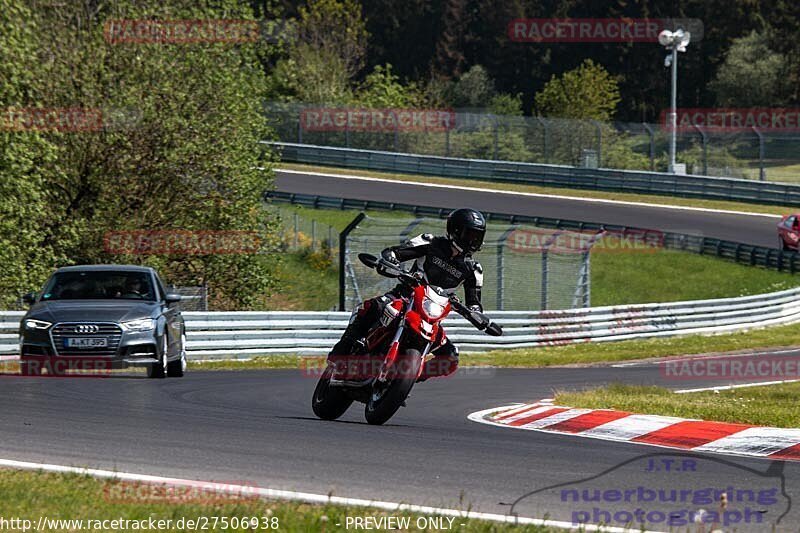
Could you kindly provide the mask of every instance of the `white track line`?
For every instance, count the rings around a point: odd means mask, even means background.
[[[360,507],[374,508],[398,512],[402,511],[415,513],[448,516],[464,519],[472,519],[514,524],[546,526],[573,530],[624,533],[639,531],[625,528],[578,525],[567,522],[462,510],[374,500],[369,500],[328,495],[240,485],[236,485],[142,474],[119,472],[97,469],[0,459],[0,466],[29,470],[87,475],[99,478],[186,487],[201,487],[207,491],[256,496],[268,499],[278,500],[299,501],[317,504],[331,504]]]
[[[789,380],[785,380],[761,382],[737,384],[690,389],[675,390],[674,393],[681,394],[699,392],[714,391],[731,390],[740,388],[744,388],[764,386],[775,385],[789,383],[794,383],[800,381],[800,379],[791,379]]]
[[[285,173],[303,175],[310,175],[324,177],[410,185],[443,189],[453,189],[507,195],[557,199],[594,203],[610,204],[643,207],[678,210],[761,217],[780,219],[781,215],[732,210],[727,210],[686,206],[681,206],[629,201],[594,198],[589,198],[550,194],[514,191],[457,185],[451,185],[394,179],[379,178],[341,174],[306,171],[277,168],[274,170]]]

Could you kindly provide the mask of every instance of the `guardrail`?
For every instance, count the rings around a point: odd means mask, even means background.
[[[605,169],[595,169],[558,165],[457,158],[299,144],[262,141],[262,143],[278,148],[284,161],[380,171],[386,171],[468,179],[487,180],[540,186],[660,195],[790,206],[800,206],[800,186],[782,183],[691,175],[680,175],[667,173]]]
[[[476,330],[460,317],[445,320],[448,336],[465,352],[620,340],[691,334],[714,334],[782,324],[800,322],[800,287],[773,293],[733,298],[666,303],[612,306],[556,311],[506,311],[489,313],[505,328],[503,337],[490,337]],[[186,312],[187,346],[190,359],[232,359],[274,354],[325,354],[338,339],[348,322],[349,313],[343,312]],[[23,312],[0,312],[0,354],[17,354],[17,328]]]
[[[696,235],[665,232],[649,229],[609,224],[600,224],[566,219],[484,212],[489,221],[493,220],[508,223],[530,224],[545,228],[584,231],[596,231],[605,230],[623,234],[629,233],[652,242],[657,239],[666,248],[691,252],[703,255],[710,255],[734,261],[741,264],[766,268],[794,273],[800,270],[800,254],[793,251],[786,251]],[[417,216],[432,216],[444,218],[449,214],[450,209],[389,202],[360,200],[274,191],[269,191],[264,195],[267,201],[283,202],[317,208],[363,210],[380,210],[409,212]]]

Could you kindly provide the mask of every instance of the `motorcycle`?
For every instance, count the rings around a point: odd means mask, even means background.
[[[331,355],[313,393],[312,410],[321,419],[334,420],[343,415],[354,401],[365,403],[365,418],[369,424],[381,425],[390,419],[405,402],[415,384],[421,378],[426,358],[440,334],[441,323],[453,309],[478,329],[492,336],[502,336],[502,328],[483,313],[469,309],[453,294],[448,294],[444,289],[426,283],[421,273],[412,273],[393,263],[372,255],[361,253],[358,257],[361,262],[385,276],[398,279],[408,290],[409,296],[397,298],[386,305],[378,323],[357,346],[353,353],[340,356]]]

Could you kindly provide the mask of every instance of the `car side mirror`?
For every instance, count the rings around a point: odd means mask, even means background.
[[[21,297],[21,298],[24,303],[28,305],[32,305],[35,303],[37,294],[36,292],[30,292],[25,294]]]
[[[180,294],[174,293],[167,293],[165,296],[165,302],[169,305],[171,305],[179,302],[182,300],[182,296]]]

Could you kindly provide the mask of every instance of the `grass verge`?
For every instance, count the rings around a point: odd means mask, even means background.
[[[703,392],[678,394],[661,387],[618,384],[577,392],[556,392],[555,401],[557,405],[581,408],[610,408],[642,414],[659,415],[776,427],[793,428],[800,427],[800,412],[797,408],[796,400],[800,391],[800,383],[744,388],[714,392]]]
[[[589,198],[688,207],[696,207],[708,209],[749,212],[767,214],[784,214],[795,211],[793,207],[765,205],[728,201],[722,201],[654,195],[623,193],[537,186],[479,180],[450,178],[410,174],[368,171],[355,169],[329,167],[281,162],[277,170],[283,169],[371,177],[387,179],[460,186],[540,194],[571,196],[578,198]]]
[[[799,279],[791,274],[738,264],[727,260],[685,252],[660,248],[629,249],[623,252],[613,246],[605,247],[597,245],[592,249],[591,266],[591,304],[595,306],[664,302],[731,297],[771,292],[796,286]],[[289,255],[279,271],[279,291],[268,303],[270,309],[327,310],[336,304],[337,279],[335,271],[315,272],[301,257]],[[314,219],[341,231],[359,212],[299,207],[286,207],[283,211],[294,209],[304,219]],[[488,269],[494,264],[493,251],[489,249],[477,255]],[[383,218],[389,216],[408,220],[410,215],[400,213],[368,212],[372,216]]]
[[[345,531],[347,517],[409,517],[410,531],[436,531],[442,529],[422,522],[427,515],[384,511],[368,508],[267,501],[240,495],[225,496],[200,489],[168,488],[150,485],[139,485],[113,480],[103,480],[76,474],[60,474],[3,469],[0,473],[0,489],[3,495],[0,505],[0,515],[8,520],[13,517],[31,521],[28,532],[37,526],[40,516],[50,520],[39,531],[76,531],[145,530],[151,518],[159,531],[191,531],[200,530],[223,531]],[[497,531],[546,532],[550,528],[503,525],[490,522],[455,518],[452,530],[470,533]],[[144,527],[118,522],[115,526],[110,520],[143,520]],[[82,520],[84,527],[66,523],[55,523],[55,520]],[[248,520],[241,524],[244,518],[256,518],[258,526],[252,528]],[[18,524],[13,530],[23,531],[22,522]],[[448,524],[447,518],[434,517]],[[234,482],[247,485],[245,481]]]
[[[601,343],[589,343],[510,350],[498,350],[485,353],[462,354],[461,365],[482,365],[515,368],[524,368],[609,363],[657,357],[724,352],[728,351],[765,349],[800,344],[797,325],[788,325],[713,336],[694,335],[668,338],[648,339]],[[313,360],[295,355],[257,357],[246,361],[234,360],[199,362],[189,362],[192,369],[203,370],[278,368],[303,369],[320,362],[322,356],[315,356]]]

